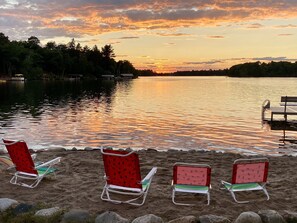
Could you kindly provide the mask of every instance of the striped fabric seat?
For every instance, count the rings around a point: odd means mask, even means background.
[[[210,187],[211,167],[208,165],[201,164],[179,163],[175,163],[173,169],[172,195],[172,202],[177,205],[194,205],[192,204],[176,202],[175,196],[177,192],[189,193],[193,193],[206,194],[207,196],[208,206],[210,202]]]
[[[265,194],[267,196],[267,200],[269,200],[269,195],[267,191],[265,186],[266,186],[268,171],[269,162],[267,158],[258,158],[254,159],[239,159],[234,161],[232,175],[232,179],[231,183],[225,181],[221,181],[222,185],[230,192],[235,202],[240,203],[247,203],[250,201],[238,201],[235,195],[235,192],[250,191],[262,190]]]
[[[36,169],[38,173],[38,175],[41,175],[53,173],[57,170],[56,168],[42,167],[37,168],[39,167],[36,168]]]

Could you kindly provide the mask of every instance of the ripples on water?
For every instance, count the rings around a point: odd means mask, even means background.
[[[159,150],[176,149],[199,149],[252,154],[256,153],[277,154],[279,141],[282,134],[280,131],[266,131],[261,128],[261,104],[266,99],[270,99],[276,106],[282,95],[297,95],[297,80],[288,78],[250,78],[244,79],[221,77],[153,77],[121,82],[108,81],[104,82],[33,82],[0,84],[0,134],[2,138],[15,139],[24,139],[33,148],[65,147],[70,148],[74,147],[78,148],[103,146],[142,148],[154,148]]]

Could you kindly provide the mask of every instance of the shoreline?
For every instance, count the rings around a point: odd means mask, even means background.
[[[10,184],[11,172],[7,171],[1,170],[2,179],[0,183],[0,198],[8,198],[27,203],[35,203],[39,202],[44,203],[53,207],[56,206],[69,209],[82,209],[90,211],[93,214],[99,214],[108,211],[113,211],[125,218],[131,219],[148,214],[153,214],[159,216],[167,221],[184,216],[192,215],[197,216],[210,214],[219,215],[234,220],[237,218],[240,213],[247,211],[255,211],[271,209],[281,212],[285,210],[296,211],[297,207],[296,199],[297,195],[297,190],[295,186],[297,179],[294,166],[297,161],[297,157],[287,156],[267,156],[270,162],[267,187],[270,197],[269,201],[264,200],[266,196],[261,192],[248,192],[243,194],[239,194],[241,199],[257,199],[257,202],[253,202],[246,204],[238,204],[234,202],[229,192],[220,189],[220,180],[230,181],[231,177],[233,161],[238,158],[247,157],[239,154],[202,151],[181,151],[169,150],[165,152],[159,152],[153,149],[147,149],[138,151],[142,176],[143,178],[153,166],[157,166],[158,170],[153,179],[151,187],[144,205],[140,207],[136,207],[126,204],[122,204],[118,205],[103,201],[100,198],[104,182],[103,178],[104,170],[101,154],[99,150],[55,151],[51,151],[37,152],[37,161],[46,161],[59,156],[62,157],[62,162],[56,166],[58,169],[56,179],[53,177],[46,178],[34,189],[30,189]],[[208,164],[212,167],[211,182],[212,188],[210,194],[211,199],[209,207],[206,204],[206,197],[202,195],[187,195],[187,201],[197,203],[197,205],[190,207],[174,205],[171,200],[171,189],[172,167],[175,162],[201,163]],[[251,157],[264,157],[259,155]]]
[[[261,153],[240,148],[232,150],[227,151],[223,149],[205,149],[195,148],[197,149],[174,148],[164,149],[148,148],[132,147],[122,148],[107,146],[91,147],[87,146],[67,146],[69,147],[61,146],[55,146],[51,147],[45,146],[41,147],[37,146],[29,146],[29,150],[31,153],[54,152],[62,152],[85,151],[99,151],[103,148],[111,148],[115,150],[132,150],[137,152],[142,151],[148,151],[150,150],[158,152],[194,152],[211,153],[236,154],[244,156],[254,157],[257,156],[280,157],[284,156],[297,157],[297,147],[294,145],[290,146],[289,144],[287,147],[280,148],[274,151],[273,150],[269,153]],[[6,155],[7,152],[3,144],[0,148],[0,155]]]

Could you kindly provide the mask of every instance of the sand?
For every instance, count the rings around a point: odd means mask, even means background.
[[[115,211],[123,217],[131,219],[147,214],[154,214],[163,218],[165,222],[183,216],[191,215],[198,216],[209,214],[220,215],[235,220],[240,213],[246,211],[252,211],[257,212],[260,210],[271,209],[279,211],[281,214],[283,210],[297,211],[297,189],[296,185],[297,181],[296,169],[297,158],[285,156],[279,157],[268,157],[270,162],[267,189],[270,195],[270,200],[266,202],[265,195],[261,192],[247,192],[240,194],[239,199],[257,199],[247,204],[238,204],[233,201],[229,192],[220,189],[220,180],[225,180],[230,181],[233,161],[238,158],[243,158],[238,154],[232,154],[209,152],[201,152],[195,151],[185,152],[179,151],[157,152],[153,150],[147,150],[139,151],[142,175],[144,177],[149,171],[152,166],[158,166],[158,171],[154,178],[146,201],[144,205],[140,207],[136,207],[126,204],[115,204],[107,202],[101,200],[100,197],[104,183],[103,177],[104,171],[102,158],[99,150],[94,151],[66,151],[44,152],[38,153],[37,160],[44,161],[58,156],[62,157],[62,162],[56,166],[58,169],[56,178],[52,177],[44,179],[35,189],[30,189],[15,185],[10,184],[11,172],[1,170],[0,193],[0,198],[9,198],[30,204],[43,203],[50,207],[56,206],[68,209],[84,209],[89,211],[93,214],[99,214],[106,211]],[[172,169],[173,163],[178,162],[201,163],[205,163],[211,165],[212,169],[211,182],[212,187],[211,194],[211,201],[209,206],[206,205],[206,195],[187,195],[187,201],[198,204],[190,207],[174,205],[171,200],[171,189]]]

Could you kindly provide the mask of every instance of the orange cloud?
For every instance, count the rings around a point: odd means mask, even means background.
[[[278,36],[292,36],[294,34],[288,33],[281,33],[283,34],[278,34]]]
[[[22,29],[43,29],[48,30],[48,36],[54,36],[61,35],[68,36],[74,33],[78,35],[93,35],[107,32],[142,29],[160,29],[182,27],[216,25],[225,22],[236,22],[253,20],[257,19],[280,18],[289,18],[296,17],[297,2],[286,0],[257,1],[235,0],[193,0],[187,1],[175,0],[171,1],[149,0],[138,2],[127,0],[113,0],[105,2],[87,1],[59,1],[55,0],[47,2],[39,2],[27,0],[25,4],[14,4],[7,2],[0,9],[1,27],[9,24],[11,28],[19,23],[23,23]],[[26,20],[38,21],[40,25],[31,26],[25,23]],[[261,24],[250,24],[249,28],[260,28]],[[73,18],[73,20],[67,20],[66,17]],[[177,33],[174,35],[185,35],[182,33]],[[56,33],[57,30],[61,31]]]
[[[226,37],[219,35],[210,35],[212,36],[208,36],[208,38],[215,39],[222,39]]]

